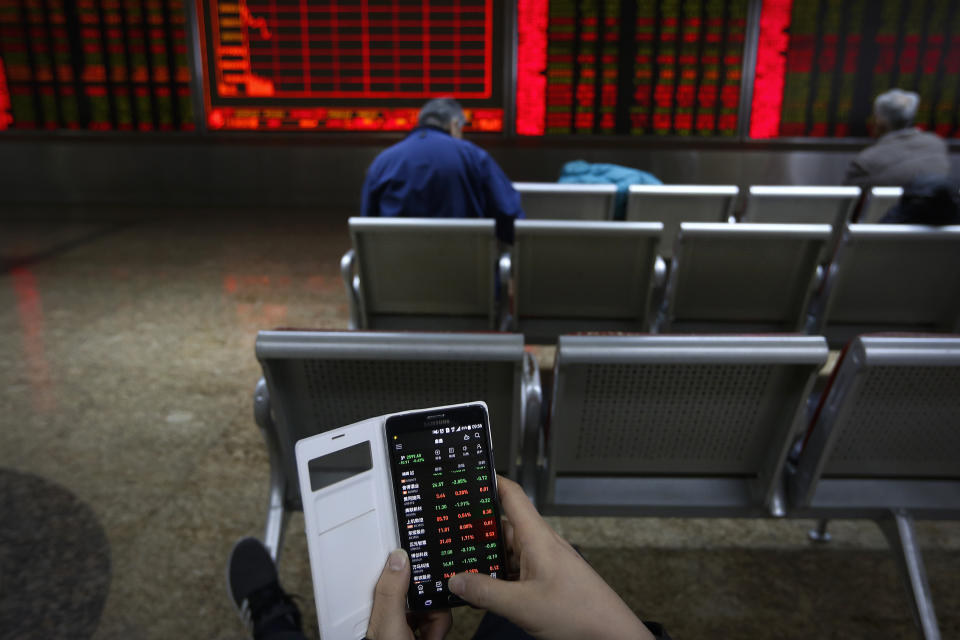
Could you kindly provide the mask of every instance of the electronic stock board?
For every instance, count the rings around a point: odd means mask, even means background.
[[[750,126],[751,138],[806,137],[862,137],[868,135],[868,121],[875,96],[892,87],[915,91],[921,95],[916,124],[948,138],[960,135],[957,117],[960,106],[960,2],[945,0],[764,0],[760,20]]]
[[[195,125],[190,88],[191,81],[184,0],[0,0],[0,129],[52,130],[61,129],[108,131],[192,130]]]
[[[410,129],[415,123],[419,107],[430,97],[450,96],[458,99],[467,111],[469,130],[499,132],[504,130],[504,3],[499,0],[448,0],[444,1],[396,0],[201,0],[206,68],[207,125],[212,129],[367,131]]]
[[[0,0],[0,129],[33,130],[152,131],[193,130],[201,123],[210,131],[386,131],[411,129],[421,103],[434,96],[454,96],[467,107],[470,130],[525,136],[592,136],[780,139],[866,137],[873,97],[892,86],[917,91],[921,96],[918,124],[947,137],[960,137],[960,2],[945,0],[207,0]],[[197,46],[191,46],[189,20],[197,22]]]
[[[748,11],[748,0],[518,0],[517,134],[527,135],[581,134],[736,136]]]

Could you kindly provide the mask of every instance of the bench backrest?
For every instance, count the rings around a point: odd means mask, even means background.
[[[612,219],[617,186],[610,184],[576,184],[519,182],[513,184],[521,198],[521,204],[527,219],[562,220],[589,220],[600,221]]]
[[[826,260],[825,249],[832,232],[828,225],[735,224],[682,223],[667,291],[668,303],[662,329],[666,331],[800,331],[805,325],[807,308],[816,283],[817,268]]]
[[[792,498],[799,507],[832,506],[838,508],[887,507],[928,509],[937,506],[960,511],[960,335],[938,336],[901,334],[860,336],[844,352],[810,426],[792,485]],[[942,491],[951,485],[952,491]]]
[[[495,328],[495,273],[497,258],[497,244],[493,219],[350,218],[349,225],[357,262],[361,329],[429,329],[478,330]]]
[[[857,221],[858,223],[869,224],[878,223],[883,216],[894,206],[898,203],[902,195],[903,191],[903,187],[872,187],[868,195],[862,211]]]
[[[913,225],[849,225],[826,284],[823,311],[819,314],[819,325],[833,345],[845,343],[859,334],[877,331],[918,331],[957,332],[960,319],[960,226],[932,227]]]
[[[294,449],[295,443],[303,438],[378,415],[406,410],[481,400],[489,406],[495,462],[499,471],[513,475],[520,444],[523,337],[516,334],[498,334],[338,331],[262,331],[257,336],[256,353],[267,381],[280,448],[293,500],[299,496]]]
[[[514,313],[519,321],[519,330],[534,339],[541,337],[551,339],[560,333],[585,330],[643,330],[648,326],[655,261],[663,224],[657,223],[555,221],[520,221],[515,226],[515,242],[512,253],[512,270],[515,287]]]
[[[627,221],[658,221],[664,223],[664,238],[660,249],[661,255],[668,257],[672,256],[676,236],[682,222],[725,222],[732,213],[734,204],[739,192],[739,188],[731,185],[630,185],[628,195],[626,217]]]
[[[857,187],[794,186],[750,186],[742,222],[827,224],[840,226],[848,222],[862,189]]]
[[[558,512],[574,510],[624,512],[632,505],[639,513],[654,505],[663,509],[696,507],[718,515],[766,505],[772,500],[794,428],[802,425],[804,403],[817,372],[829,354],[823,338],[800,336],[632,336],[562,336],[559,341],[548,447],[548,469],[544,505]],[[598,481],[594,491],[582,490],[587,477]],[[616,497],[617,486],[630,484],[630,492]],[[664,493],[648,494],[646,487],[652,485]]]

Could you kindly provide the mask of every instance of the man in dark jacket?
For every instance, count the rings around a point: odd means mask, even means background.
[[[876,143],[865,149],[850,163],[846,173],[845,184],[867,187],[876,186],[902,186],[919,176],[941,176],[949,173],[950,167],[945,142],[935,134],[923,131],[913,126],[919,102],[918,94],[897,89],[892,89],[878,96],[875,101],[873,114],[875,133],[879,138]]]
[[[383,151],[369,167],[363,188],[362,215],[392,217],[444,217],[457,218],[486,217],[495,219],[498,238],[512,243],[514,219],[524,217],[519,196],[511,182],[487,152],[461,137],[466,116],[458,102],[447,97],[429,100],[421,109],[417,126],[405,139]]]

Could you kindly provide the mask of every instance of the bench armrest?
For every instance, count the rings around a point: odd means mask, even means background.
[[[523,355],[522,370],[522,406],[520,483],[535,505],[538,501],[541,478],[542,460],[545,453],[545,445],[542,418],[543,394],[541,384],[539,365],[533,354],[525,350]]]
[[[360,329],[359,289],[359,278],[355,274],[355,269],[356,255],[354,249],[349,249],[342,257],[340,263],[340,269],[346,290],[348,300],[350,317],[348,327],[350,329]]]
[[[514,319],[512,315],[511,292],[512,260],[511,256],[509,252],[505,252],[500,255],[497,266],[497,289],[498,297],[496,302],[498,319],[497,324],[498,330],[503,331],[512,331],[514,327]]]

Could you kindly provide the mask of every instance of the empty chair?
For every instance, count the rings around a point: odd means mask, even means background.
[[[267,442],[271,464],[270,495],[265,542],[276,558],[289,509],[301,510],[294,446],[299,439],[385,413],[479,400],[488,404],[494,447],[494,458],[498,471],[517,477],[525,421],[539,419],[540,373],[532,356],[524,353],[523,336],[513,334],[425,333],[289,331],[265,331],[258,334],[255,351],[264,375],[255,392],[255,415]],[[536,441],[527,447],[531,456],[536,456]]]
[[[494,220],[484,219],[350,218],[349,223],[353,247],[340,262],[351,306],[351,328],[374,329],[405,329],[480,330],[496,328],[495,272],[498,256]]]
[[[848,221],[861,192],[860,187],[846,186],[837,187],[815,186],[751,186],[742,218],[742,222],[828,224],[839,227]]]
[[[513,309],[517,330],[525,334],[528,340],[553,342],[560,333],[582,331],[627,330],[632,331],[646,330],[649,326],[657,246],[664,226],[658,223],[544,221],[519,220],[516,224],[511,264],[515,295]]]
[[[518,182],[513,184],[521,197],[521,204],[527,219],[568,220],[591,220],[600,221],[612,219],[617,188],[612,184],[573,184],[551,183],[530,183]]]
[[[897,554],[911,593],[915,616],[928,640],[940,637],[922,560],[913,532],[912,517],[957,519],[960,515],[960,336],[898,336],[860,336],[846,349],[836,367],[808,431],[806,441],[788,481],[791,510],[798,517],[841,518],[876,518]]]
[[[559,340],[547,448],[547,466],[538,491],[542,511],[556,515],[735,516],[782,514],[783,503],[781,470],[794,433],[804,425],[804,404],[817,373],[829,354],[821,337],[797,336],[631,336],[561,336]]]
[[[832,267],[821,299],[816,308],[813,331],[824,332],[832,346],[840,346],[859,334],[880,331],[957,332],[960,328],[960,226],[934,227],[907,225],[850,225]]]
[[[739,187],[728,185],[631,185],[629,189],[626,214],[626,219],[630,221],[658,221],[664,223],[664,235],[660,250],[660,254],[668,258],[672,256],[674,242],[682,222],[726,222],[732,213],[734,203],[739,193]]]
[[[826,260],[825,248],[832,232],[828,225],[738,224],[710,223],[682,223],[667,289],[665,310],[659,324],[660,332],[712,331],[716,332],[801,331],[805,326],[809,301],[817,285],[822,263]]]
[[[903,187],[872,187],[857,222],[861,223],[870,224],[879,222],[890,209],[897,204],[903,193]]]

